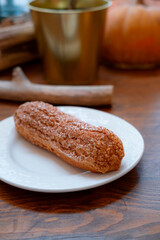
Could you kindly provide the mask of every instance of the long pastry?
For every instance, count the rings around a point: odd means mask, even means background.
[[[122,142],[113,132],[103,127],[99,127],[93,126],[59,110],[59,109],[52,105],[42,102],[35,101],[37,102],[27,102],[23,104],[16,110],[14,115],[15,125],[17,130],[21,135],[32,143],[48,150],[52,152],[70,164],[77,167],[94,172],[105,173],[110,171],[117,170],[120,168],[122,158],[124,157],[124,150]]]

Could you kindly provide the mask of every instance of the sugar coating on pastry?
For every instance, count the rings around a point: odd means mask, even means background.
[[[77,167],[94,172],[105,173],[110,171],[117,170],[120,168],[122,158],[124,157],[124,150],[122,142],[113,132],[103,127],[99,127],[93,126],[59,110],[58,108],[52,105],[42,102],[37,101],[33,102],[27,102],[23,104],[15,111],[14,118],[16,128],[19,133],[25,138],[32,143],[39,146],[52,152],[70,164]]]

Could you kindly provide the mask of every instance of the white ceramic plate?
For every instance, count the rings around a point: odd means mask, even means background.
[[[13,117],[8,118],[0,122],[0,179],[9,184],[24,189],[42,192],[70,192],[93,188],[113,181],[119,178],[134,168],[141,158],[144,150],[144,142],[142,137],[138,131],[131,125],[127,122],[113,115],[100,111],[88,108],[78,107],[71,107],[66,106],[58,108],[65,112],[75,116],[84,121],[97,126],[103,126],[111,130],[120,137],[123,143],[125,151],[125,157],[123,158],[121,166],[119,170],[105,174],[92,173],[72,166],[68,164],[53,154],[33,145],[18,134],[15,129]]]

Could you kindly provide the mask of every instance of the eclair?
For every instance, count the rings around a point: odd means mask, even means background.
[[[42,102],[37,101],[33,102],[27,102],[19,106],[19,108],[15,111],[14,116],[15,126],[18,133],[33,144],[37,145],[55,154],[68,163],[76,167],[86,170],[99,173],[106,173],[110,171],[118,170],[120,168],[121,162],[124,156],[124,150],[122,142],[117,135],[116,135],[111,131],[103,127],[97,127],[90,124],[82,121],[73,116],[72,116],[61,111],[56,107],[52,105]]]

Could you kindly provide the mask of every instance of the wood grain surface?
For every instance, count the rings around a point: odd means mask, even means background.
[[[35,240],[74,239],[87,240],[91,239],[128,240],[136,239],[143,240],[160,240],[160,69],[145,71],[121,71],[101,66],[96,84],[113,84],[115,88],[112,107],[108,108],[96,108],[104,111],[109,112],[118,116],[128,121],[136,127],[141,133],[144,138],[145,144],[145,151],[141,161],[134,169],[124,176],[117,180],[109,184],[89,190],[72,193],[50,194],[27,191],[10,186],[0,181],[0,240]],[[22,67],[27,77],[36,83],[43,83],[40,65],[37,61],[29,65],[23,65]],[[5,119],[13,114],[19,103],[0,100],[0,120]],[[11,71],[5,71],[0,73],[0,79],[10,79]]]

